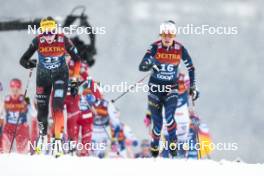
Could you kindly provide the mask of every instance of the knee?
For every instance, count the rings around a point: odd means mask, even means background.
[[[62,88],[60,89],[56,89],[54,92],[54,94],[52,106],[55,111],[60,110],[62,110],[64,106],[64,102],[65,96],[66,95],[64,89]]]
[[[59,111],[63,110],[64,104],[64,99],[62,98],[56,98],[56,96],[53,100],[53,102],[52,106],[54,111]]]
[[[152,100],[149,100],[148,103],[148,107],[152,115],[153,114],[160,114],[161,110],[161,108],[160,104]]]

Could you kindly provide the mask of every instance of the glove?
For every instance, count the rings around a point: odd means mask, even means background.
[[[25,97],[24,99],[27,104],[30,105],[30,98],[29,97]]]
[[[37,60],[35,59],[31,59],[31,60],[23,62],[21,62],[21,64],[24,68],[28,69],[35,68],[37,64]]]
[[[96,98],[93,94],[89,94],[87,95],[86,96],[86,100],[88,103],[88,104],[92,105],[96,102]]]
[[[147,60],[140,64],[140,70],[143,71],[148,71],[152,68],[153,64],[153,63],[152,59],[148,58]]]
[[[190,88],[190,92],[189,92],[192,97],[193,102],[194,101],[198,99],[199,97],[199,93],[200,95],[199,91],[194,87],[196,86],[193,86]]]
[[[70,93],[73,97],[74,96],[78,95],[78,82],[75,80],[70,80]]]
[[[147,113],[144,119],[144,123],[146,127],[149,127],[151,123],[151,118],[150,114]]]

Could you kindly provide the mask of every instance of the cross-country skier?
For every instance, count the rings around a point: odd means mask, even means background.
[[[189,93],[188,95],[189,85],[189,80],[186,75],[182,72],[180,72],[178,78],[178,96],[177,107],[174,116],[177,126],[176,134],[178,142],[177,147],[178,147],[177,152],[178,157],[184,157],[185,153],[185,152],[182,147],[184,146],[182,145],[188,141],[190,119],[188,103]],[[169,141],[169,138],[166,126],[166,121],[163,125],[162,136],[162,141],[164,144]],[[148,127],[149,127],[151,123],[151,120],[150,113],[147,113],[144,122],[147,128]],[[167,147],[163,147],[163,149],[161,155],[163,157],[169,157],[169,150]]]
[[[113,128],[115,133],[119,134],[120,128],[120,124],[121,126],[118,116],[119,116],[119,112],[114,106],[111,102],[109,102],[103,98],[98,100],[93,104],[96,112],[93,124],[93,128],[92,139],[94,145],[96,146],[103,145],[103,149],[97,148],[93,150],[93,155],[98,156],[96,157],[102,158],[106,157],[110,144],[110,143],[118,141],[116,139],[112,139],[111,134],[111,130],[109,127]]]
[[[102,97],[101,93],[97,84],[91,77],[87,77],[89,78],[80,86],[79,94],[80,92],[80,100],[79,104],[80,108],[80,115],[76,122],[78,124],[77,125],[74,130],[69,128],[77,138],[78,140],[78,132],[81,126],[82,129],[81,134],[81,142],[83,146],[91,146],[92,144],[92,136],[93,126],[95,115],[95,110],[97,114],[105,114],[104,109],[100,109],[101,111],[99,112],[95,109],[94,104],[100,102]],[[91,147],[87,147],[85,148],[84,148],[80,151],[78,151],[80,156],[85,156],[89,155],[92,148]]]
[[[17,130],[15,138],[16,144],[16,151],[19,153],[26,153],[29,151],[28,144],[30,138],[29,129],[29,125],[32,118],[32,111],[30,111],[30,108],[27,103],[23,95],[21,94],[22,84],[21,80],[15,78],[10,81],[10,94],[6,96],[4,102],[3,107],[1,107],[0,117],[0,121],[4,121],[3,134],[3,148],[4,152],[9,152],[13,138],[15,134],[16,125],[18,120],[18,123]]]
[[[93,122],[92,139],[93,146],[95,146],[92,151],[93,155],[98,157],[100,158],[104,158],[107,154],[107,152],[110,142],[116,142],[119,141],[115,138],[112,139],[109,126],[113,129],[113,134],[115,137],[119,137],[119,133],[121,128],[121,124],[119,118],[119,112],[115,106],[110,102],[104,99],[102,94],[101,93],[101,97],[96,97],[90,93],[86,91],[86,95],[82,96],[80,106],[81,104],[81,109],[82,111],[87,109],[93,112],[94,118]],[[114,152],[117,153],[118,151]]]
[[[134,158],[133,147],[135,147],[138,145],[138,141],[131,129],[128,125],[122,122],[120,122],[119,118],[115,120],[119,120],[119,124],[117,124],[113,122],[113,118],[111,119],[110,117],[111,136],[112,141],[111,142],[111,150],[109,155],[110,155],[113,157],[130,158]]]
[[[163,122],[162,113],[163,106],[165,110],[165,116],[169,137],[170,154],[174,157],[177,155],[176,149],[177,145],[176,128],[176,123],[174,117],[175,110],[176,110],[178,95],[177,77],[178,67],[182,60],[187,67],[190,79],[190,93],[195,101],[198,97],[198,92],[195,85],[195,74],[193,65],[192,60],[184,46],[175,40],[176,27],[174,21],[166,21],[160,25],[160,32],[161,40],[153,43],[150,48],[144,56],[142,61],[139,66],[139,71],[147,71],[154,70],[151,75],[149,82],[149,88],[148,101],[149,109],[151,113],[151,118],[153,121],[151,148],[152,156],[157,157],[159,153],[159,144],[162,126]]]
[[[80,110],[79,104],[80,100],[80,96],[78,88],[77,82],[72,82],[72,80],[76,77],[75,70],[76,67],[80,67],[80,69],[78,75],[78,84],[88,79],[88,65],[85,61],[77,62],[68,57],[67,59],[67,63],[69,68],[69,79],[70,77],[69,84],[67,94],[65,100],[66,109],[67,113],[67,134],[69,145],[69,152],[73,154],[76,149],[75,145],[72,144],[79,142],[78,141],[80,125],[78,122],[80,121],[82,114]],[[88,125],[90,124],[85,124]]]
[[[76,49],[70,40],[62,34],[56,32],[57,26],[56,21],[52,17],[48,17],[41,20],[40,24],[40,28],[42,33],[35,37],[29,47],[20,60],[20,64],[27,69],[33,68],[37,66],[37,75],[36,82],[37,86],[36,93],[38,114],[39,130],[39,139],[37,147],[38,152],[40,150],[43,143],[46,143],[47,139],[48,118],[49,108],[49,99],[51,94],[51,90],[53,89],[52,98],[52,114],[54,121],[55,146],[54,155],[59,157],[62,153],[62,147],[61,143],[62,133],[64,129],[64,120],[63,113],[64,99],[66,95],[68,85],[69,75],[68,67],[66,63],[65,58],[66,53],[70,54],[71,58],[76,61],[80,60],[79,56]],[[39,56],[38,65],[35,60],[29,60],[36,50]],[[75,68],[78,70],[74,73],[78,73],[79,68]],[[76,77],[75,81],[78,79]]]

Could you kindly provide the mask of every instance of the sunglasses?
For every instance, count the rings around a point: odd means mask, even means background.
[[[163,33],[159,35],[163,38],[169,37],[167,38],[173,38],[177,36],[174,34],[169,34]]]
[[[47,31],[49,32],[45,32],[44,31],[43,36],[50,36],[55,35],[55,31]]]

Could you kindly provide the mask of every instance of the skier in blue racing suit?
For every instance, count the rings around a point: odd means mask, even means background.
[[[147,51],[142,60],[139,66],[139,70],[144,72],[148,71],[153,70],[149,81],[148,108],[150,111],[153,122],[151,148],[151,152],[153,157],[157,157],[159,154],[159,144],[163,122],[162,112],[163,106],[165,110],[165,117],[167,129],[169,137],[169,144],[168,144],[171,156],[174,157],[177,155],[177,146],[176,127],[176,123],[174,118],[174,114],[177,106],[178,92],[177,78],[178,68],[182,60],[187,68],[190,80],[190,94],[195,101],[198,97],[199,93],[196,88],[195,83],[195,72],[192,60],[184,46],[175,40],[176,34],[175,36],[176,30],[175,23],[172,21],[166,21],[160,25],[160,32],[161,40],[154,42],[151,46]]]

